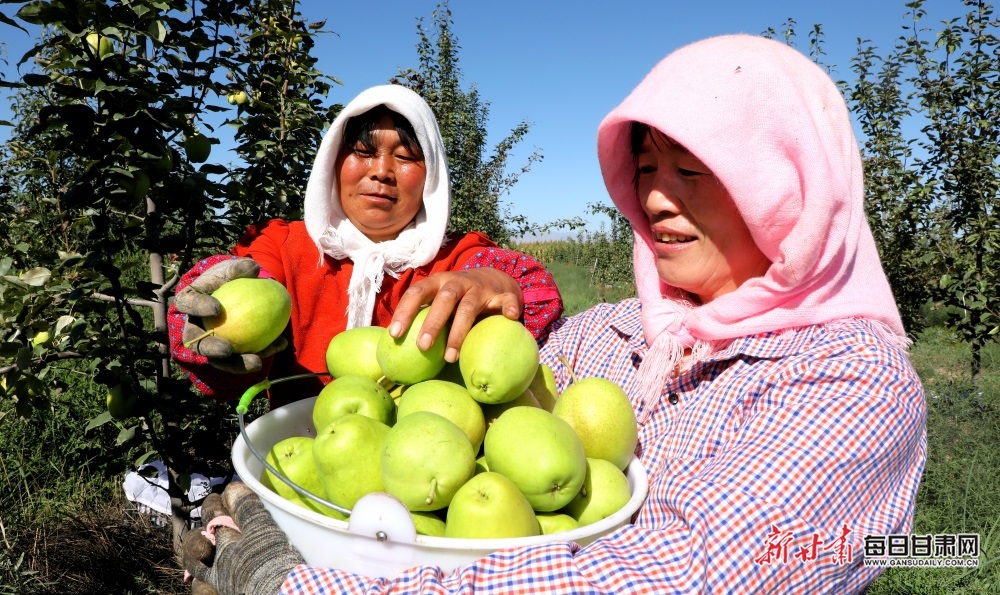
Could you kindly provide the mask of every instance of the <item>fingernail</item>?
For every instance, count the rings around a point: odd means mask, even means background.
[[[402,325],[398,322],[393,321],[390,326],[388,330],[390,335],[395,338],[398,338],[400,334]]]
[[[433,343],[430,333],[423,333],[419,338],[417,345],[420,350],[425,351],[431,347]]]
[[[449,347],[446,351],[444,357],[447,362],[452,363],[456,362],[458,359],[459,353],[457,349]]]

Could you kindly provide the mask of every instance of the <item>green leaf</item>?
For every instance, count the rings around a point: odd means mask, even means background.
[[[26,33],[29,33],[25,28],[20,26],[17,22],[13,20],[9,17],[2,13],[0,13],[0,22],[4,23],[22,30]]]
[[[52,79],[48,76],[34,73],[24,74],[23,79],[25,83],[30,86],[44,86],[52,83]]]
[[[166,29],[161,21],[157,20],[151,23],[147,29],[148,36],[157,42],[162,44],[166,36]]]
[[[23,282],[30,286],[39,287],[45,285],[50,280],[52,275],[49,269],[42,267],[36,267],[24,272],[20,277]]]
[[[48,21],[46,8],[49,3],[37,0],[24,5],[16,14],[16,16],[29,23],[37,25],[46,25],[53,24]]]
[[[158,453],[155,451],[148,451],[138,458],[136,460],[134,464],[137,468],[143,465],[151,458]]]
[[[117,445],[121,445],[131,440],[135,437],[138,427],[139,426],[135,425],[134,426],[123,428],[120,432],[116,439],[115,444]]]
[[[75,317],[68,315],[63,315],[58,318],[56,322],[55,329],[55,334],[57,335],[61,333],[67,326],[72,325],[76,321]]]
[[[87,427],[85,428],[85,432],[90,430],[101,426],[109,422],[113,419],[109,411],[105,411],[100,414],[89,421]]]

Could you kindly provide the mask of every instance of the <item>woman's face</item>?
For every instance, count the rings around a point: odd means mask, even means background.
[[[765,273],[771,264],[755,244],[747,227],[729,193],[710,170],[695,156],[657,131],[653,130],[646,134],[637,157],[637,190],[641,206],[648,217],[652,232],[658,275],[665,283],[688,292],[703,304],[734,290],[747,280]]]
[[[402,143],[391,119],[385,117],[379,120],[371,136],[372,146],[368,147],[359,142],[352,147],[346,147],[338,154],[335,167],[340,200],[344,213],[357,229],[375,243],[394,239],[414,218],[421,208],[426,170],[424,158],[412,152]]]

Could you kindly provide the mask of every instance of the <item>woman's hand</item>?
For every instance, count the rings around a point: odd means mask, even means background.
[[[227,282],[239,278],[257,278],[260,272],[260,266],[250,258],[236,258],[218,262],[177,293],[173,303],[178,312],[188,315],[183,328],[182,343],[195,354],[205,356],[213,367],[232,374],[241,374],[257,372],[263,368],[263,359],[287,348],[287,339],[279,337],[262,351],[255,354],[235,354],[229,341],[206,333],[200,318],[219,315],[223,307],[211,294]]]
[[[451,320],[445,355],[446,361],[453,362],[458,360],[460,348],[468,332],[481,315],[501,314],[512,320],[519,320],[524,305],[521,289],[517,282],[506,273],[492,268],[479,268],[461,271],[437,273],[412,285],[403,295],[394,313],[389,329],[390,335],[397,338],[405,334],[417,312],[428,303],[431,309],[423,323],[417,344],[420,349],[425,350],[431,346],[443,327]]]
[[[205,526],[185,531],[175,544],[176,554],[181,565],[193,579],[192,592],[198,595],[270,595],[278,591],[288,573],[303,560],[251,489],[241,482],[233,480],[220,495],[211,493],[202,504],[202,516]]]

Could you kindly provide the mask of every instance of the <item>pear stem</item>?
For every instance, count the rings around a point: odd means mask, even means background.
[[[210,329],[195,338],[185,342],[183,344],[185,348],[190,348],[190,346],[196,343],[207,336],[211,336],[215,335],[215,329]]]
[[[568,369],[571,379],[571,383],[577,382],[577,378],[575,373],[567,358],[562,353],[558,353],[557,357],[564,366]]]
[[[430,505],[434,502],[436,493],[437,483],[436,478],[432,478],[431,483],[431,487],[430,492],[428,496],[425,500],[425,504]]]

